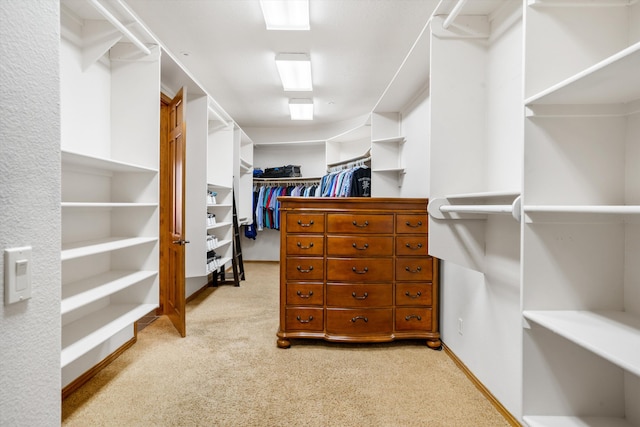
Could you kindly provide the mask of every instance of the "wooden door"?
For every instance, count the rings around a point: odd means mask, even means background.
[[[185,246],[188,242],[185,238],[185,166],[186,144],[186,125],[184,117],[186,98],[186,88],[182,88],[172,100],[163,95],[161,109],[161,127],[160,196],[161,200],[160,213],[161,242],[160,257],[160,297],[162,313],[168,316],[182,337],[186,336],[185,295]]]

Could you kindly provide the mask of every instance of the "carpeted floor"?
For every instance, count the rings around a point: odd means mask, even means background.
[[[311,340],[294,341],[290,349],[276,348],[279,303],[278,267],[277,263],[245,263],[247,279],[240,287],[226,286],[208,289],[187,305],[187,338],[180,338],[166,317],[161,317],[140,332],[136,344],[63,402],[62,425],[67,426],[388,426],[496,427],[509,425],[444,352],[431,350],[421,341],[402,341],[393,343],[354,345]]]

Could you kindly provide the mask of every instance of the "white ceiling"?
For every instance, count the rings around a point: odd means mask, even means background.
[[[371,112],[398,70],[436,8],[439,14],[447,14],[457,4],[455,0],[316,0],[310,0],[310,31],[266,31],[259,0],[99,0],[113,10],[122,9],[123,2],[161,42],[168,51],[187,68],[192,76],[242,128],[259,127],[316,126],[362,116]],[[284,92],[277,73],[274,58],[280,52],[306,52],[311,56],[314,92]],[[292,122],[288,115],[288,98],[314,98],[315,117],[313,121]],[[464,13],[483,13],[494,8],[500,0],[469,0]],[[92,8],[82,0],[61,0],[85,18]],[[416,87],[426,84],[428,76],[425,72],[424,82],[417,82]]]

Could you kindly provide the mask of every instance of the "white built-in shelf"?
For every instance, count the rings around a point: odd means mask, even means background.
[[[229,239],[224,240],[218,241],[218,243],[215,247],[214,250],[228,245],[233,241]]]
[[[253,170],[252,164],[249,162],[241,158],[240,161],[240,168],[241,172],[246,173],[252,172]]]
[[[557,311],[534,311],[526,310],[522,313],[526,319],[535,323],[596,354],[614,364],[640,377],[640,317],[618,311]]]
[[[520,192],[514,191],[492,191],[488,192],[482,192],[462,193],[445,195],[444,198],[449,199],[468,199],[485,200],[497,198],[512,198],[514,199],[520,196]]]
[[[523,208],[526,222],[567,222],[584,223],[610,221],[640,221],[640,205],[525,205]]]
[[[103,253],[149,243],[158,241],[158,237],[112,237],[101,239],[69,243],[62,245],[61,258],[62,261]]]
[[[633,45],[563,81],[525,100],[525,105],[550,104],[605,104],[626,103],[640,99],[640,42]]]
[[[64,326],[62,333],[61,367],[63,368],[92,349],[104,342],[119,331],[135,322],[148,313],[157,308],[157,304],[120,304],[109,306]]]
[[[373,169],[372,167],[372,172],[386,172],[401,173],[401,174],[406,172],[404,168],[377,168]]]
[[[207,226],[207,230],[211,230],[229,226],[232,225],[232,222],[219,222],[215,224],[210,226]]]
[[[230,257],[223,257],[217,260],[217,267],[211,267],[207,264],[207,274],[213,273],[215,271],[222,267],[226,264],[232,260],[232,258]]]
[[[73,165],[93,170],[97,169],[107,171],[117,172],[150,173],[158,173],[157,169],[150,168],[143,166],[133,164],[109,159],[72,152],[63,150],[61,154],[61,160],[63,165]]]
[[[207,208],[213,208],[217,207],[226,208],[231,208],[232,206],[232,204],[207,204]]]
[[[142,281],[157,276],[158,271],[111,271],[82,280],[63,285],[62,291],[61,314],[65,314],[73,310],[91,303],[141,282]]]
[[[612,417],[584,417],[562,416],[524,416],[523,419],[528,427],[635,427],[624,419]]]
[[[228,186],[211,183],[208,183],[207,186],[211,189],[218,189],[222,191],[224,190],[227,191],[231,191],[232,189],[232,188]]]
[[[105,209],[118,208],[154,208],[159,205],[156,203],[121,203],[99,202],[62,202],[61,205],[62,208],[86,208],[97,209],[101,208]]]
[[[384,143],[391,144],[402,144],[406,142],[406,140],[404,136],[398,136],[396,137],[387,138],[379,139],[373,139],[371,142],[374,144],[380,144]]]

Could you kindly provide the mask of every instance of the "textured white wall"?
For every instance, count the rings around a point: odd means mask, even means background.
[[[0,270],[3,284],[0,311],[0,424],[10,426],[51,426],[60,424],[60,156],[59,55],[59,3],[51,0],[0,0],[0,7],[0,135],[0,250],[11,247],[29,245],[33,247],[32,282],[32,298],[27,301],[4,306],[4,259],[0,257]]]

